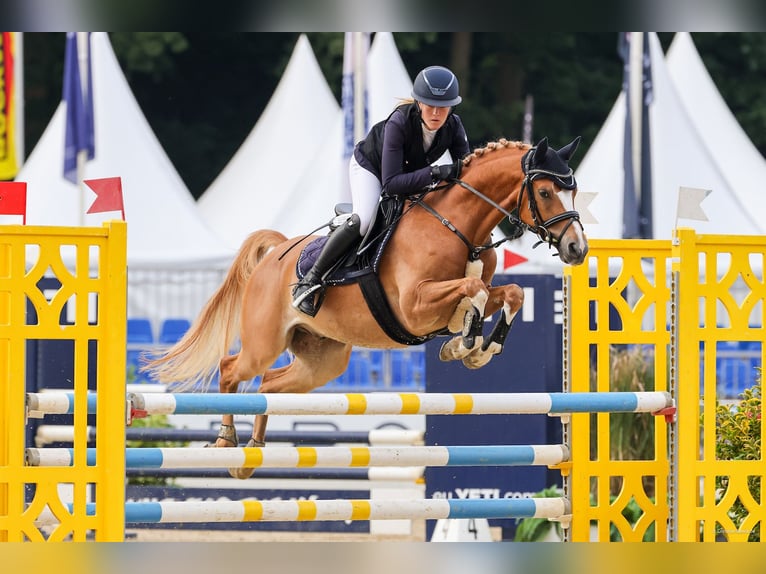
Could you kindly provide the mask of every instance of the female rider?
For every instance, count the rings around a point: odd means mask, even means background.
[[[461,161],[470,151],[465,129],[459,116],[453,113],[453,107],[461,102],[458,80],[450,70],[441,66],[430,66],[419,72],[413,83],[412,100],[405,100],[384,120],[373,126],[365,138],[357,143],[349,164],[350,187],[354,212],[345,223],[332,232],[313,266],[293,289],[293,306],[309,316],[316,316],[324,290],[323,277],[344,254],[351,245],[366,233],[375,216],[381,194],[406,196],[417,193],[444,180],[454,179],[459,176]],[[433,165],[448,150],[454,163],[443,165]]]

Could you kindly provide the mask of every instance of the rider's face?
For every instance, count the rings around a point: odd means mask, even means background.
[[[450,107],[438,107],[425,104],[421,102],[419,103],[422,119],[426,126],[430,130],[436,130],[441,128],[444,124],[449,114]]]

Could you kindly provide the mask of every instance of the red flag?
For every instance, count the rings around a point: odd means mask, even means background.
[[[27,182],[0,182],[0,215],[21,215],[23,218],[23,224],[26,224],[26,198]]]
[[[519,254],[513,252],[505,248],[504,253],[504,259],[503,268],[505,269],[528,261],[528,259]]]
[[[83,180],[85,184],[93,190],[98,195],[86,213],[97,213],[113,211],[120,211],[124,222],[125,216],[121,182],[121,178],[115,177],[98,179]]]

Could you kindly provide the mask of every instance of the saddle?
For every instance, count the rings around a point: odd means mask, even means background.
[[[390,197],[384,196],[379,203],[375,219],[365,235],[356,246],[340,259],[324,278],[324,285],[334,286],[358,283],[369,308],[376,321],[391,339],[399,343],[409,345],[421,345],[441,333],[439,332],[423,336],[416,336],[408,332],[394,316],[378,276],[378,269],[381,257],[395,229],[404,209],[404,200],[396,196]],[[297,260],[296,273],[299,280],[303,278],[313,265],[327,240],[327,235],[315,239],[303,248]],[[333,222],[352,212],[352,204],[342,203],[335,206],[336,217]]]

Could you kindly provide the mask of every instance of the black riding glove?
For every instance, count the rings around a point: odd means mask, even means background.
[[[431,167],[431,175],[434,181],[439,181],[454,180],[458,178],[461,170],[462,162],[459,160],[451,164],[435,165]]]

